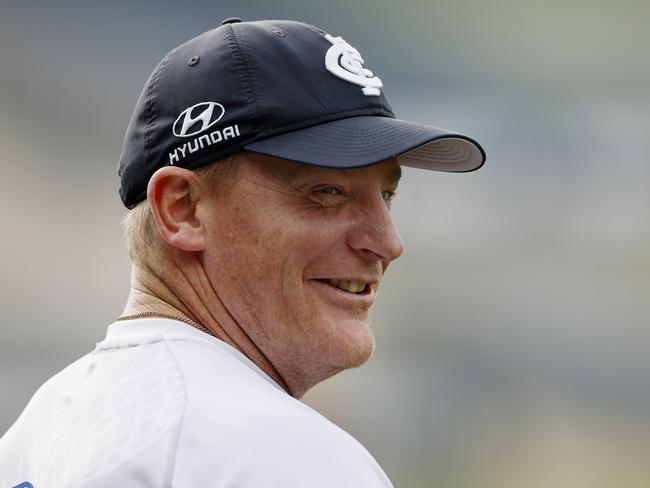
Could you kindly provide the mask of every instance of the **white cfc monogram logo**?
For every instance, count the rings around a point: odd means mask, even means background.
[[[336,76],[347,81],[362,87],[362,92],[367,96],[380,96],[380,89],[383,85],[381,79],[373,75],[372,71],[363,67],[364,62],[359,52],[342,38],[332,36],[326,33],[325,38],[333,44],[326,53],[325,62],[327,70]]]

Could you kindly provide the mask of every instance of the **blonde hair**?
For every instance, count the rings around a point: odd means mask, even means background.
[[[164,257],[166,246],[158,231],[148,199],[139,203],[124,216],[121,223],[122,231],[127,243],[129,256],[132,264],[140,268],[149,268],[155,262]],[[195,171],[214,193],[223,187],[224,180],[234,175],[237,166],[235,162],[237,153],[224,159],[200,168]]]

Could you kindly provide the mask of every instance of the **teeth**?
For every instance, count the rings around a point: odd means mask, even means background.
[[[350,288],[349,288],[351,292],[357,293],[361,292],[365,288],[365,284],[358,282],[350,282]]]
[[[349,281],[344,280],[330,279],[329,284],[343,290],[354,293],[358,293],[363,291],[367,285],[365,283]]]

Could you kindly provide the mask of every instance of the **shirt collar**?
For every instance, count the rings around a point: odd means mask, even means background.
[[[177,320],[157,317],[148,317],[129,320],[117,321],[109,325],[106,336],[106,340],[124,339],[130,337],[157,334],[164,335],[180,335],[192,337],[192,340],[200,340],[209,342],[233,357],[245,366],[252,370],[277,389],[286,394],[288,393],[257,365],[241,352],[222,340],[201,331],[183,322]]]

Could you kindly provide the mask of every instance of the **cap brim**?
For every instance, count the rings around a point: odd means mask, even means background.
[[[467,172],[476,170],[484,164],[486,156],[481,146],[474,140],[464,135],[425,125],[393,118],[377,116],[359,116],[328,122],[275,136],[246,145],[244,149],[254,152],[275,157],[319,166],[337,168],[351,168],[367,166],[392,158],[397,158],[400,164],[425,169],[452,172]]]

